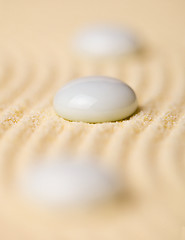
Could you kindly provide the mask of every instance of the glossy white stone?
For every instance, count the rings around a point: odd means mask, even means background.
[[[128,85],[117,79],[108,77],[98,76],[92,76],[90,77],[85,77],[74,80],[70,82],[60,89],[57,93],[54,98],[54,108],[57,114],[61,116],[66,119],[74,121],[80,121],[92,123],[102,122],[113,121],[121,120],[128,117],[134,113],[137,107],[137,101],[136,96],[134,92]]]
[[[113,197],[120,191],[120,187],[118,187],[118,184],[114,177],[109,173],[96,165],[92,163],[86,162],[76,162],[75,163],[76,159],[72,159],[75,161],[57,161],[53,160],[48,163],[44,162],[38,163],[33,166],[27,171],[20,184],[22,193],[33,201],[37,203],[43,204],[50,207],[66,206],[73,207],[80,206],[84,206],[98,203],[109,199]]]
[[[133,34],[129,31],[123,28],[117,26],[107,25],[96,25],[94,26],[88,26],[90,27],[84,29],[80,32],[77,35],[74,42],[74,47],[76,52],[93,57],[115,57],[119,56],[126,55],[135,51],[139,48],[140,48],[140,44],[139,42]]]

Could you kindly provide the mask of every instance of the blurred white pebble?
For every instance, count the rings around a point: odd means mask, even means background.
[[[129,31],[123,28],[117,26],[107,25],[103,25],[99,24],[101,25],[90,26],[80,31],[74,39],[74,48],[77,53],[85,55],[91,57],[99,58],[114,57],[124,56],[126,55],[134,52],[140,48],[140,44],[137,38]]]
[[[76,159],[72,159],[75,161],[61,161],[39,162],[27,170],[22,180],[20,186],[23,194],[36,202],[43,204],[50,207],[61,206],[71,206],[84,206],[99,203],[109,199],[115,196],[121,189],[118,185],[117,181],[111,174],[99,167],[95,164],[91,162],[75,162]]]

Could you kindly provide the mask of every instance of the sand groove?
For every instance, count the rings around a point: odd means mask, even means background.
[[[137,236],[137,230],[141,232],[142,239],[166,239],[170,240],[177,234],[176,230],[181,222],[185,220],[185,214],[182,210],[185,197],[185,189],[184,185],[185,177],[185,147],[184,143],[185,129],[185,79],[183,58],[179,55],[149,58],[147,62],[136,59],[125,64],[124,62],[105,63],[98,65],[91,63],[79,63],[75,67],[75,61],[71,60],[65,62],[47,62],[42,59],[37,63],[33,58],[29,63],[20,58],[16,66],[3,65],[0,75],[1,92],[0,97],[1,104],[0,133],[0,154],[1,158],[0,167],[1,182],[0,187],[1,191],[8,189],[11,196],[9,200],[13,207],[14,192],[12,187],[15,180],[21,171],[40,156],[57,156],[61,154],[90,155],[97,157],[103,166],[110,167],[119,174],[123,176],[129,187],[148,207],[136,209],[125,214],[123,205],[118,211],[113,220],[118,223],[110,228],[109,233],[105,231],[106,239],[112,240],[116,231],[135,240]],[[136,113],[128,119],[112,123],[94,124],[69,122],[57,116],[52,107],[52,98],[56,91],[65,83],[75,77],[89,75],[98,75],[98,74],[116,77],[124,80],[134,88],[138,97],[140,107]],[[45,236],[42,232],[46,223],[41,216],[39,228],[34,224],[32,235],[44,240],[54,235],[58,237],[69,237],[74,240],[77,235],[87,238],[82,228],[70,233],[69,228],[61,230],[55,220]],[[95,233],[100,226],[94,221],[94,226],[91,231]],[[160,221],[156,221],[158,212],[164,210]],[[167,231],[168,226],[176,226],[171,231]],[[30,231],[29,225],[26,226],[25,234]],[[6,72],[13,66],[11,75]],[[107,220],[106,227],[112,222]],[[16,221],[16,215],[10,221]],[[165,220],[167,226],[161,226]],[[24,221],[20,216],[17,221]],[[7,216],[7,223],[11,217]],[[137,229],[134,233],[131,228]],[[51,226],[49,219],[47,224]],[[103,223],[101,227],[105,230]],[[153,211],[148,206],[152,206]]]

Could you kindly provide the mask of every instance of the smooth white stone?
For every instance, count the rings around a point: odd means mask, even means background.
[[[24,194],[35,202],[43,204],[46,206],[54,207],[61,206],[68,206],[70,207],[81,206],[103,202],[113,197],[117,194],[120,189],[116,180],[111,174],[92,163],[79,162],[75,163],[76,158],[74,161],[52,161],[49,163],[44,162],[38,163],[29,169],[26,173],[21,182],[21,189]]]
[[[139,42],[133,34],[125,29],[117,26],[101,25],[95,25],[97,26],[92,26],[85,29],[80,32],[79,33],[76,37],[74,43],[74,48],[76,52],[93,57],[115,57],[125,55],[133,52],[140,48],[140,44]]]
[[[101,122],[114,121],[121,120],[128,117],[136,111],[137,105],[137,101],[136,96],[134,92],[128,85],[117,79],[108,77],[98,76],[93,76],[89,77],[85,77],[74,80],[70,82],[58,91],[54,98],[54,108],[57,114],[61,116],[66,119],[74,121],[80,121],[92,123]]]

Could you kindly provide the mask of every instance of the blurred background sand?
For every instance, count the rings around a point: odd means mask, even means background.
[[[14,45],[18,47],[39,51],[50,50],[57,52],[65,50],[65,46],[68,45],[68,41],[76,29],[88,23],[108,22],[122,24],[136,31],[143,38],[154,47],[159,47],[162,49],[179,48],[184,47],[185,41],[185,31],[184,27],[185,17],[184,13],[185,9],[185,2],[182,0],[161,0],[163,1],[142,0],[138,1],[134,0],[97,1],[81,0],[76,1],[72,0],[66,1],[62,0],[46,1],[37,0],[29,1],[18,0],[12,1],[9,0],[5,1],[2,0],[0,10],[1,47],[7,46],[7,44]]]

